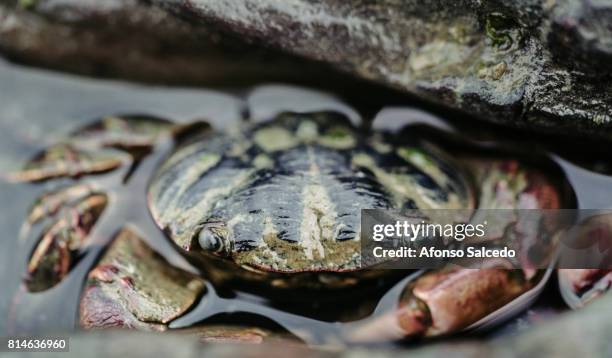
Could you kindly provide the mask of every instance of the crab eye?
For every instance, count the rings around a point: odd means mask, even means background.
[[[222,247],[222,243],[220,238],[212,232],[212,230],[205,228],[199,233],[198,240],[200,246],[203,250],[215,252],[219,251]]]
[[[227,232],[224,228],[215,226],[204,226],[198,235],[198,242],[202,250],[218,254],[224,255],[228,253],[230,248],[228,246]]]

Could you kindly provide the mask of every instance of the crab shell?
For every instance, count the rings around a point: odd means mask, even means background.
[[[301,114],[285,113],[270,121],[258,124],[247,124],[237,133],[206,133],[179,147],[159,169],[149,187],[149,207],[156,222],[180,248],[202,259],[203,268],[216,267],[222,270],[212,270],[228,278],[242,276],[250,281],[269,282],[276,287],[317,286],[343,286],[356,282],[355,273],[367,269],[360,261],[360,209],[447,209],[470,208],[473,200],[470,187],[464,174],[449,158],[430,143],[407,136],[400,138],[389,133],[370,132],[367,136],[361,133],[343,116],[330,112]],[[310,275],[313,280],[303,278]]]

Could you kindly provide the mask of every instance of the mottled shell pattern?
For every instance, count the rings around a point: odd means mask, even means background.
[[[304,114],[284,113],[265,123],[245,123],[241,129],[232,133],[207,132],[179,146],[158,171],[149,188],[149,203],[152,214],[159,226],[184,250],[202,254],[207,257],[225,259],[251,271],[266,272],[342,272],[362,269],[360,259],[360,209],[395,209],[470,208],[471,192],[466,176],[445,154],[428,142],[410,136],[371,131],[366,135],[358,130],[342,115],[330,111]]]

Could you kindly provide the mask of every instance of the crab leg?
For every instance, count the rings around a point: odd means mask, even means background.
[[[532,284],[524,279],[522,271],[499,268],[479,269],[451,268],[428,273],[416,280],[412,285],[408,286],[402,295],[396,315],[400,326],[406,336],[433,336],[455,332],[466,327],[505,305],[525,291],[532,287]]]
[[[349,334],[349,340],[362,342],[383,341],[407,338],[429,337],[455,333],[467,327],[507,304],[533,287],[535,282],[526,278],[522,270],[510,269],[505,261],[491,262],[486,268],[476,269],[453,266],[427,272],[408,283],[399,297],[396,308],[381,315],[360,326]]]
[[[608,269],[558,269],[559,282],[563,281],[569,284],[568,290],[576,297],[572,302],[577,302],[575,305],[568,302],[572,308],[577,308],[585,305],[607,292],[612,285],[612,270]],[[561,290],[567,289],[562,285]]]
[[[142,160],[142,156],[149,153],[152,147],[158,143],[161,136],[167,134],[171,127],[171,123],[161,119],[139,116],[132,116],[124,118],[110,116],[104,118],[76,131],[63,143],[55,145],[43,151],[25,165],[23,169],[8,176],[9,180],[32,182],[45,181],[60,178],[76,178],[93,174],[102,174],[121,168],[129,169],[126,164]],[[41,235],[35,238],[37,242],[27,265],[26,285],[30,291],[39,291],[47,289],[60,282],[74,266],[79,251],[83,248],[106,207],[112,193],[116,191],[114,178],[123,177],[124,172],[120,171],[109,183],[99,178],[85,184],[75,184],[42,195],[31,209],[21,237],[25,238],[29,235],[31,226],[50,218],[51,224],[45,227]],[[147,186],[142,183],[136,183],[143,187]]]
[[[49,288],[62,280],[68,273],[73,264],[75,254],[81,247],[107,204],[107,196],[100,194],[91,194],[69,208],[61,217],[45,230],[28,263],[26,283],[30,291],[40,291]]]
[[[61,144],[47,150],[31,162],[22,170],[8,175],[8,180],[16,182],[35,182],[64,177],[77,177],[83,175],[105,173],[114,170],[129,161],[126,155],[113,149],[99,149],[95,152],[77,148],[71,145]]]
[[[76,201],[80,201],[88,195],[92,194],[93,190],[91,186],[86,184],[84,185],[76,185],[72,186],[48,193],[42,195],[36,202],[30,211],[27,221],[28,224],[35,224],[44,218],[50,216],[57,214],[61,208]]]

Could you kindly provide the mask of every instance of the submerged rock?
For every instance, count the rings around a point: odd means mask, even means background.
[[[70,337],[70,353],[57,353],[56,357],[79,357],[85,355],[96,357],[123,357],[127,355],[137,357],[149,357],[153,355],[170,355],[178,357],[212,356],[219,357],[264,357],[277,355],[280,350],[287,356],[304,357],[349,357],[354,358],[375,357],[396,357],[401,354],[412,357],[423,358],[446,356],[472,358],[500,355],[507,357],[527,357],[531,356],[546,357],[593,357],[608,356],[611,349],[609,331],[612,327],[609,307],[612,302],[612,297],[608,296],[584,309],[521,331],[516,334],[489,341],[475,340],[464,342],[440,342],[422,347],[411,347],[401,352],[391,347],[384,347],[377,349],[361,347],[348,349],[343,351],[310,349],[304,346],[264,342],[260,345],[224,344],[202,344],[185,335],[156,335],[133,332],[104,331],[93,334],[78,334]],[[10,356],[33,356],[23,352],[13,352]]]
[[[291,70],[278,54],[253,62],[228,60],[227,53],[243,57],[246,41],[326,63],[356,76],[388,85],[430,101],[467,112],[488,120],[518,126],[552,127],[558,130],[575,130],[609,136],[612,111],[611,59],[612,55],[612,4],[605,1],[562,0],[541,2],[533,0],[435,1],[425,3],[418,1],[345,2],[336,0],[278,2],[271,0],[255,1],[179,0],[85,2],[76,0],[22,0],[18,7],[30,9],[44,16],[1,8],[0,47],[4,53],[23,61],[69,68],[80,67],[81,72],[102,68],[121,76],[170,80],[196,83],[216,73],[219,66],[246,72],[263,71],[268,76]]]

